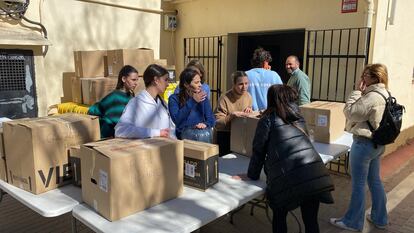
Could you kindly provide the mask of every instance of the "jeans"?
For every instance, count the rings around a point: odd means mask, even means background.
[[[318,199],[311,199],[304,202],[300,205],[302,217],[305,227],[305,233],[319,233],[318,217],[319,203],[320,203]],[[286,219],[288,211],[283,208],[273,209],[273,220],[272,225],[273,233],[287,233],[287,226]]]
[[[210,143],[212,143],[212,129],[210,128],[201,129],[191,128],[186,128],[188,129],[184,129],[181,133],[181,139],[186,139],[203,142]]]
[[[342,220],[346,226],[360,230],[364,229],[363,228],[365,217],[365,185],[367,181],[371,195],[372,203],[371,214],[371,218],[376,225],[385,226],[387,223],[386,196],[383,185],[380,179],[380,156],[383,154],[385,147],[380,145],[375,146],[369,138],[355,137],[351,147],[350,156],[352,191],[350,204],[346,213]]]
[[[230,137],[231,139],[230,132],[228,131],[216,131],[217,144],[219,145],[219,155],[220,157],[228,154],[231,152],[230,149]]]

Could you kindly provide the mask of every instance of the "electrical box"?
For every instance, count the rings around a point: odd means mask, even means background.
[[[175,15],[164,15],[164,30],[169,31],[175,31],[177,27],[177,19]]]

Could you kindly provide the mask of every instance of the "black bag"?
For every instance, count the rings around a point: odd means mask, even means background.
[[[405,107],[397,103],[396,99],[388,92],[389,96],[387,99],[382,93],[376,91],[372,91],[380,94],[384,98],[385,102],[385,107],[383,115],[379,126],[375,131],[371,124],[367,121],[369,127],[372,133],[372,141],[377,145],[385,145],[393,143],[400,133],[402,122],[402,116],[405,111]]]

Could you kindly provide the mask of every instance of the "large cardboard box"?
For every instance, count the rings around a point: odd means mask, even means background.
[[[175,198],[181,194],[183,190],[183,142],[178,140],[159,138],[155,138],[139,140],[132,140],[116,138],[98,142],[86,144],[81,146],[82,180],[82,193],[83,201],[93,207],[97,212],[110,221],[114,221],[158,204],[164,201]]]
[[[98,78],[81,78],[82,90],[82,94],[83,104],[90,105],[92,105],[100,100],[114,90],[115,90],[117,84],[118,78],[116,77],[100,77]]]
[[[154,51],[151,49],[120,49],[116,50],[110,50],[107,52],[108,66],[108,75],[113,76],[118,76],[119,72],[124,65],[130,65],[137,69],[140,76],[142,76],[144,72],[148,65],[154,63]]]
[[[231,122],[230,151],[243,155],[251,157],[252,155],[252,145],[255,134],[257,123],[259,119],[259,112],[254,112],[246,117],[238,117],[234,118]]]
[[[208,143],[200,142],[189,140],[184,140],[184,184],[198,189],[205,190],[210,187],[217,183],[219,179],[218,176],[218,159],[219,149],[218,145]]]
[[[319,101],[314,102],[300,106],[301,113],[305,119],[307,127],[309,132],[313,132],[313,136],[315,141],[324,143],[328,143],[332,142],[338,138],[344,133],[345,123],[346,119],[343,113],[344,103],[333,102]]]
[[[107,71],[107,59],[106,61],[107,51],[105,50],[99,50],[95,51],[74,51],[75,72],[77,77],[86,78],[99,77],[108,76]]]
[[[80,79],[76,76],[74,72],[64,72],[63,75],[62,79],[63,93],[62,102],[69,102],[82,103],[81,87],[81,83]]]
[[[81,168],[80,149],[80,145],[76,145],[78,146],[74,146],[69,149],[69,163],[71,170],[72,180],[72,184],[76,186],[81,187]]]
[[[1,127],[0,130],[0,180],[2,180],[7,182],[7,174],[6,161],[4,149],[3,131]]]
[[[66,183],[71,180],[68,162],[68,149],[72,146],[95,141],[100,139],[99,120],[97,117],[78,114],[63,114],[55,116],[18,120],[3,123],[3,129],[5,152],[7,156],[6,164],[9,177],[8,182],[13,185],[35,194],[42,193],[56,188]]]

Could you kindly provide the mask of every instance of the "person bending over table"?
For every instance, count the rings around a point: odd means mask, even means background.
[[[247,175],[243,174],[232,177],[236,179],[248,179],[258,180],[263,166],[267,179],[266,196],[273,213],[272,229],[274,233],[287,233],[286,217],[288,212],[300,207],[305,228],[305,232],[319,233],[319,227],[317,218],[320,203],[333,203],[331,192],[334,188],[332,180],[320,156],[313,146],[306,133],[305,122],[296,103],[298,95],[294,89],[286,85],[274,85],[269,88],[267,96],[268,106],[258,123],[253,142],[253,154],[250,161]]]
[[[115,136],[123,138],[146,138],[159,136],[164,137],[170,137],[175,138],[174,130],[175,126],[170,117],[167,105],[160,96],[164,92],[168,85],[168,71],[164,68],[156,64],[152,64],[146,68],[143,76],[146,89],[142,91],[139,95],[130,100],[125,109],[118,123],[115,127]]]
[[[216,125],[217,138],[217,142],[219,145],[219,151],[220,156],[230,153],[230,138],[231,120],[235,117],[239,117],[244,116],[252,112],[252,98],[247,91],[248,86],[249,82],[246,73],[242,71],[237,71],[232,74],[233,85],[232,89],[228,91],[220,97],[218,106],[215,111]]]
[[[123,111],[129,100],[135,96],[134,91],[138,84],[138,71],[133,67],[129,65],[125,65],[119,72],[117,85],[114,91],[113,91],[101,100],[90,107],[88,111],[89,115],[99,116],[101,138],[114,137],[115,132],[114,127],[118,123]]]
[[[182,139],[187,139],[212,143],[212,128],[215,124],[215,119],[206,93],[201,88],[202,85],[200,75],[194,69],[186,68],[180,75],[179,92],[178,94],[174,94],[170,96],[168,101],[169,109],[172,119],[176,125],[176,130],[177,138]]]

